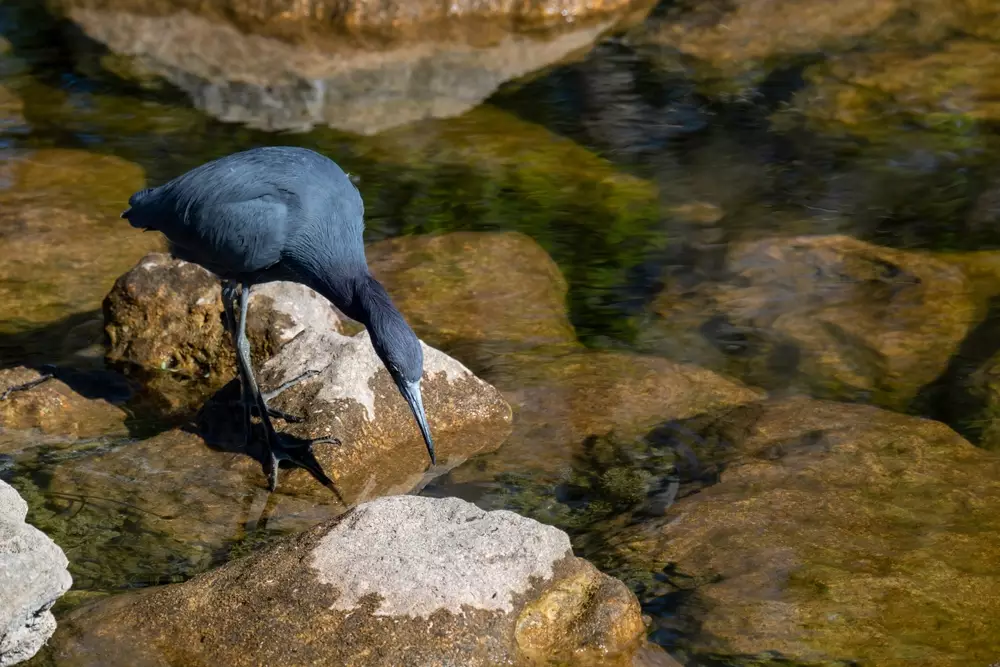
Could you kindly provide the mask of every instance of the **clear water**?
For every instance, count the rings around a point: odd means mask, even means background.
[[[0,65],[0,80],[23,101],[23,120],[0,131],[0,149],[12,157],[40,148],[71,148],[121,158],[139,166],[153,185],[217,156],[263,144],[301,144],[327,153],[358,179],[367,209],[367,240],[454,230],[516,230],[531,236],[553,256],[569,285],[567,309],[580,341],[592,349],[649,353],[698,363],[697,350],[666,346],[648,331],[648,316],[663,288],[718,281],[721,258],[738,243],[784,235],[842,234],[891,248],[949,253],[989,250],[1000,246],[999,215],[988,194],[998,187],[994,129],[988,122],[959,127],[950,133],[888,119],[878,138],[822,135],[803,129],[780,130],[773,117],[805,85],[801,68],[825,58],[817,53],[775,71],[756,88],[757,94],[724,102],[705,96],[683,72],[658,67],[650,57],[610,38],[583,58],[505,86],[463,121],[438,121],[368,139],[326,129],[297,134],[259,132],[211,120],[198,112],[176,90],[149,91],[97,70],[81,68],[51,22],[28,4],[6,3],[0,9],[0,29],[13,46]],[[511,507],[570,531],[577,551],[631,584],[660,624],[654,638],[670,648],[683,643],[684,624],[669,622],[684,594],[667,573],[644,571],[607,547],[618,531],[717,481],[726,459],[725,437],[695,418],[662,425],[637,444],[601,440],[583,443],[559,472],[546,465],[551,444],[541,440],[505,459],[504,450],[433,482],[423,493],[462,496],[486,507]],[[259,525],[252,516],[259,499],[244,497],[249,509],[218,535],[196,548],[153,530],[143,512],[110,496],[66,494],[53,483],[55,469],[66,462],[122,447],[163,429],[154,421],[132,424],[132,438],[46,444],[0,458],[0,474],[15,483],[32,506],[31,520],[46,529],[70,555],[75,591],[60,603],[60,611],[94,596],[184,579],[317,518],[306,510],[297,524]],[[122,269],[109,258],[106,269],[94,268],[95,288],[72,298],[35,276],[11,287],[16,302],[0,324],[0,366],[55,363],[89,372],[102,368],[93,347],[100,320],[100,297]],[[783,370],[796,365],[796,349],[772,348],[762,369],[741,355],[754,345],[753,332],[692,328],[674,335],[703,338],[726,353],[725,371],[779,394],[800,393],[870,403],[951,422],[972,438],[979,432],[955,420],[948,397],[930,380],[919,394],[900,402],[877,391],[826,389]],[[541,160],[549,149],[536,136],[569,138],[593,160],[572,169],[558,153],[552,163],[565,168],[544,178],[517,166],[518,145],[531,144]],[[489,166],[477,169],[415,140],[429,131],[457,144],[478,142],[469,153]],[[964,359],[972,364],[995,353],[988,315],[963,344]],[[637,184],[608,193],[594,186],[611,173]],[[117,251],[127,268],[144,252],[130,247]],[[111,197],[84,204],[120,210],[122,202]],[[115,394],[117,385],[99,381],[103,395]],[[735,664],[703,655],[698,664]],[[29,305],[44,297],[52,304],[42,311]]]

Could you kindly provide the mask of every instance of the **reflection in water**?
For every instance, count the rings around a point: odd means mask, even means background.
[[[155,19],[85,12],[75,16],[87,32],[169,79],[214,115],[263,127],[332,125],[292,136],[207,119],[170,87],[126,84],[62,45],[56,27],[30,3],[5,5],[1,22],[11,47],[0,59],[0,135],[6,158],[0,172],[0,361],[6,366],[52,362],[79,369],[101,367],[103,298],[117,277],[160,241],[121,225],[116,215],[131,189],[159,183],[210,158],[255,145],[291,143],[321,150],[349,170],[365,198],[370,260],[422,337],[453,355],[502,391],[515,410],[514,433],[498,452],[471,460],[423,489],[429,495],[458,495],[491,508],[512,508],[570,531],[577,551],[630,584],[655,620],[653,637],[693,665],[800,664],[818,654],[829,663],[907,664],[907,655],[928,655],[926,664],[971,664],[997,646],[996,569],[984,555],[996,552],[997,466],[1000,366],[995,314],[1000,282],[994,19],[978,2],[776,3],[668,2],[636,30],[601,42],[582,58],[509,82],[590,43],[602,26],[581,28],[525,49],[527,37],[509,34],[476,57],[423,44],[318,61],[287,43],[243,36],[196,18]],[[277,494],[264,502],[255,465],[218,451],[122,396],[134,440],[110,437],[79,441],[54,436],[0,439],[0,471],[32,504],[31,518],[67,550],[79,593],[96,594],[183,579],[340,511],[318,496]],[[975,450],[939,424],[899,413],[940,418],[981,447]],[[971,576],[982,596],[959,588]]]

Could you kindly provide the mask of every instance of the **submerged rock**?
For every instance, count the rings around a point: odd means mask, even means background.
[[[449,234],[401,237],[373,244],[365,248],[372,273],[394,293],[396,303],[416,332],[432,345],[450,347],[470,343],[504,342],[527,346],[576,342],[575,334],[566,314],[566,281],[549,255],[529,236],[514,232],[458,232]]]
[[[0,333],[17,333],[68,317],[96,311],[116,278],[146,252],[164,247],[162,239],[130,229],[118,216],[130,194],[144,185],[143,171],[135,165],[114,157],[72,150],[41,149],[10,154],[0,165],[0,224],[3,252],[0,261],[0,301],[5,304]],[[51,341],[25,341],[25,345],[44,345],[51,361],[54,347],[63,345],[62,335]],[[27,355],[21,350],[12,356],[22,359]]]
[[[637,648],[644,629],[637,601],[623,584],[602,574],[585,561],[573,557],[566,534],[509,512],[485,512],[459,499],[432,499],[408,496],[383,498],[360,506],[344,516],[185,583],[102,601],[69,616],[57,638],[53,654],[61,665],[185,665],[194,662],[235,665],[270,663],[323,665],[534,664],[543,660],[577,664],[626,665]]]
[[[40,531],[25,522],[28,507],[15,490],[0,479],[0,667],[21,663],[35,655],[56,629],[56,622],[50,610],[55,601],[71,587],[72,580],[66,569],[68,560],[62,550]]]
[[[976,317],[977,300],[969,281],[960,269],[931,255],[879,247],[845,236],[805,236],[745,242],[730,247],[720,280],[689,286],[674,285],[663,292],[653,304],[657,319],[643,337],[645,348],[726,372],[771,390],[807,390],[823,397],[861,399],[900,408],[945,370]]]
[[[886,129],[916,123],[926,129],[959,137],[980,123],[995,123],[1000,117],[1000,105],[997,101],[998,85],[993,74],[1000,65],[1000,46],[992,42],[963,39],[949,42],[939,50],[928,52],[920,48],[901,48],[841,55],[809,68],[805,74],[808,85],[794,96],[793,107],[816,129],[873,136],[885,133]]]
[[[721,661],[766,654],[805,664],[951,665],[990,664],[1000,643],[1000,562],[995,556],[1000,545],[1000,458],[971,446],[944,424],[864,406],[800,399],[768,403],[742,441],[734,443],[740,454],[722,473],[718,483],[676,503],[664,517],[621,532],[616,541],[632,550],[633,558],[656,560],[680,605],[663,624],[679,634],[687,654]]]
[[[320,123],[356,133],[369,134],[423,118],[456,116],[480,103],[503,82],[528,74],[592,44],[602,33],[620,21],[643,15],[653,4],[644,0],[615,0],[597,3],[462,3],[446,6],[432,1],[416,5],[358,2],[336,4],[312,3],[290,10],[286,3],[162,2],[153,8],[130,0],[100,4],[70,0],[49,3],[78,25],[92,40],[133,61],[124,65],[118,57],[112,66],[115,71],[145,81],[160,76],[189,94],[197,107],[216,117],[267,129],[307,129]]]
[[[124,423],[126,415],[122,409],[104,400],[87,398],[73,391],[68,385],[56,378],[41,381],[43,376],[38,371],[22,367],[0,370],[0,428],[0,433],[22,430],[37,430],[46,435],[58,435],[83,438],[113,434],[122,435],[125,431]],[[38,381],[38,384],[21,390],[8,392],[11,388]],[[0,437],[0,450],[4,440]]]
[[[691,365],[679,364],[657,357],[622,353],[559,349],[547,353],[540,351],[507,355],[496,359],[483,374],[502,391],[515,410],[513,431],[501,452],[473,466],[467,466],[454,472],[451,477],[458,482],[477,481],[510,471],[528,475],[557,473],[582,454],[588,438],[614,433],[622,439],[638,437],[665,419],[683,419],[710,411],[760,400],[763,394],[725,377]]]

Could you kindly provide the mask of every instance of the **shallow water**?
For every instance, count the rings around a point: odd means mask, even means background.
[[[862,133],[818,133],[815,126],[781,124],[780,113],[806,84],[802,67],[825,60],[822,52],[791,59],[757,84],[754,95],[713,97],[681,66],[668,67],[648,52],[609,38],[580,59],[505,85],[481,107],[452,120],[430,120],[365,138],[327,129],[295,134],[261,132],[209,119],[173,89],[147,90],[80,63],[50,21],[26,4],[5,3],[0,10],[0,29],[12,46],[0,60],[0,81],[24,103],[19,116],[0,126],[0,148],[11,162],[44,149],[80,149],[138,164],[148,184],[157,184],[209,159],[252,146],[289,143],[314,148],[337,160],[355,179],[365,199],[368,242],[404,235],[463,230],[514,230],[529,235],[554,257],[568,284],[567,309],[579,340],[593,350],[647,353],[711,368],[780,396],[802,394],[871,404],[947,421],[971,438],[984,429],[957,416],[947,380],[993,356],[991,299],[999,293],[997,272],[968,252],[1000,248],[1000,174],[994,121],[940,127],[888,116]],[[666,573],[644,570],[608,546],[622,530],[715,483],[730,457],[730,435],[709,416],[673,419],[641,434],[596,434],[553,459],[552,444],[536,434],[432,482],[423,493],[464,497],[488,508],[514,508],[570,531],[578,553],[631,584],[660,625],[653,638],[675,648],[691,628],[669,622],[685,590]],[[244,516],[234,520],[222,542],[180,545],[169,535],[152,534],[134,509],[112,498],[66,493],[53,484],[56,469],[75,459],[128,446],[129,440],[101,439],[33,448],[31,455],[0,458],[0,474],[14,483],[33,509],[29,516],[68,552],[76,585],[59,610],[104,593],[185,579],[299,525],[261,526]],[[101,299],[116,278],[156,243],[123,226],[92,230],[101,240],[84,253],[63,252],[47,271],[4,274],[5,314],[0,320],[0,366],[52,363],[83,370],[100,369]],[[776,324],[766,313],[825,299],[812,281],[795,279],[774,288],[747,288],[746,275],[778,273],[771,249],[745,253],[743,277],[730,282],[724,271],[727,253],[748,243],[780,237],[836,234],[899,250],[936,252],[930,268],[879,258],[871,264],[889,268],[867,282],[849,267],[832,268],[810,255],[816,274],[862,285],[833,298],[846,322],[862,311],[904,339],[870,349],[873,333],[847,326],[828,335],[860,358],[804,363],[802,349],[760,332]],[[930,334],[911,318],[870,312],[909,284],[947,282],[955,265],[972,275],[965,287],[929,294],[937,309],[920,310],[947,341],[921,347]],[[85,199],[61,204],[103,214],[120,208],[138,178],[113,163]],[[0,229],[0,255],[44,237],[85,243],[53,225]],[[463,362],[494,369],[490,381],[514,392],[521,374],[505,371],[505,351]],[[16,170],[0,183],[8,192],[59,190],[37,174],[20,187]],[[793,341],[827,340],[798,324],[785,331]],[[743,307],[754,311],[758,328],[726,319]],[[745,664],[705,653],[690,664]],[[56,160],[51,169],[69,168],[74,182],[97,166],[66,167]],[[889,369],[870,382],[850,379],[875,366]],[[135,438],[157,432],[156,422],[131,425]],[[248,509],[260,503],[249,491],[242,500]],[[968,308],[959,310],[963,288],[970,291]]]

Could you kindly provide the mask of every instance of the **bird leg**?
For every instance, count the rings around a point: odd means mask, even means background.
[[[276,389],[262,394],[267,414],[272,417],[284,420],[289,423],[300,423],[304,421],[303,417],[288,413],[270,406],[268,402],[293,386],[318,374],[318,371],[310,370],[284,383]],[[226,329],[231,335],[235,345],[238,336],[235,309],[235,304],[240,293],[240,284],[234,281],[224,281],[222,287],[222,294]],[[248,383],[244,381],[242,371],[240,371],[242,398],[244,409],[244,422],[248,440],[251,421],[251,413],[257,406],[255,401],[248,391]]]
[[[249,393],[257,408],[265,433],[266,449],[261,458],[262,467],[268,479],[268,489],[274,491],[276,487],[279,462],[285,460],[310,472],[321,484],[335,490],[332,480],[326,475],[312,451],[312,445],[320,443],[340,443],[336,438],[322,438],[311,440],[306,440],[295,438],[293,442],[283,443],[281,438],[272,425],[264,399],[259,389],[252,369],[249,344],[246,334],[246,319],[250,290],[248,285],[242,285],[240,295],[240,311],[235,344],[239,369],[245,392]]]

